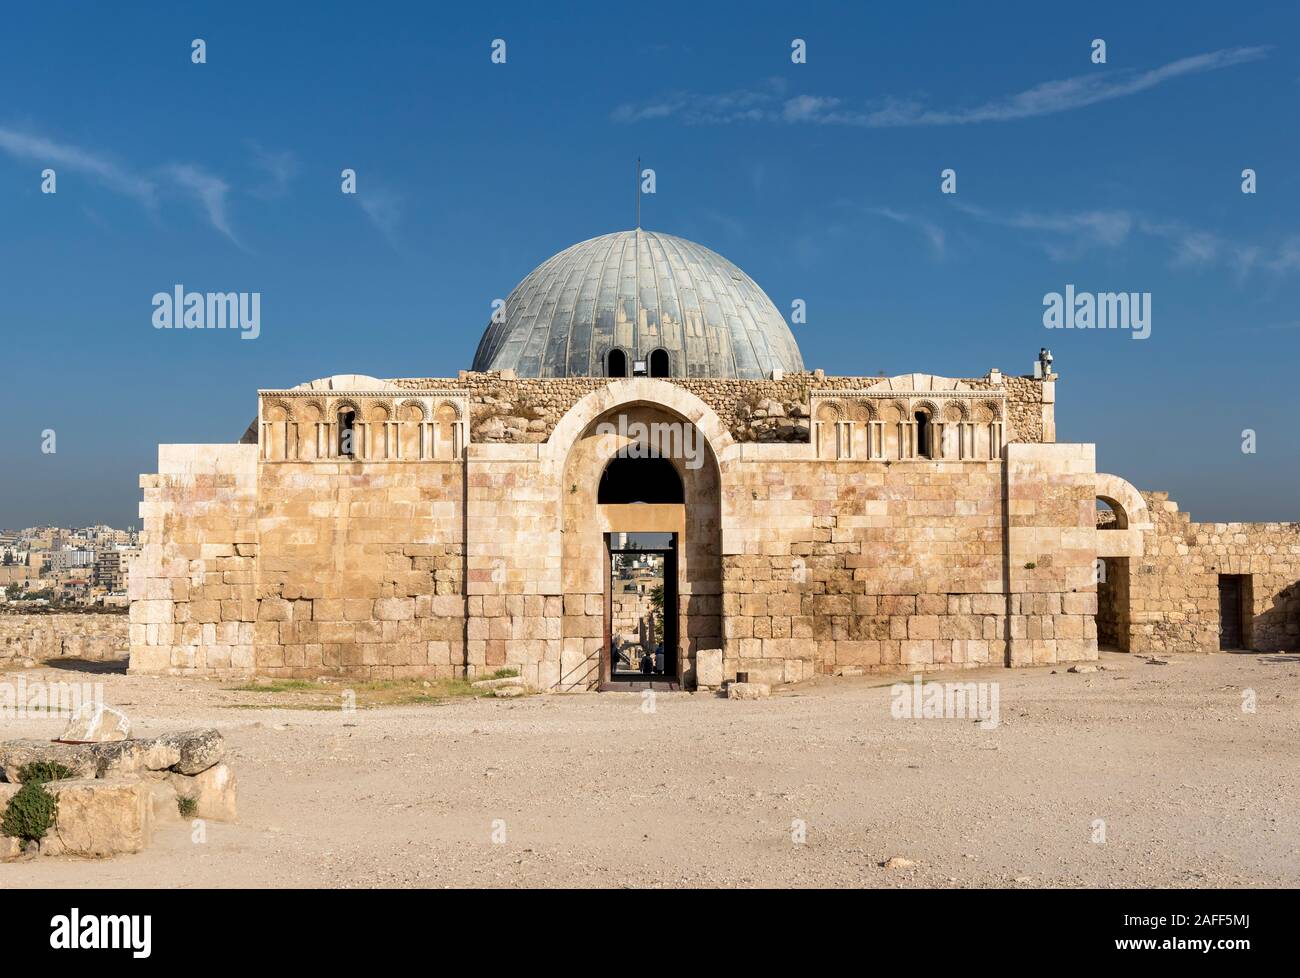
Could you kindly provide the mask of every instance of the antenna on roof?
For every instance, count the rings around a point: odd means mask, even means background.
[[[638,154],[636,165],[636,222],[634,234],[634,272],[635,278],[634,291],[634,310],[632,326],[634,342],[634,354],[631,374],[635,375],[635,366],[637,358],[640,354],[639,317],[640,282],[639,244],[641,201],[641,160]]]

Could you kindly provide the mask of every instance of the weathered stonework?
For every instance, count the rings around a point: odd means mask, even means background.
[[[607,534],[672,533],[676,540],[674,681],[694,685],[698,652],[721,649],[717,683],[745,674],[755,683],[798,682],[818,674],[1068,663],[1096,658],[1098,639],[1136,652],[1218,648],[1218,576],[1242,574],[1250,599],[1248,641],[1258,648],[1295,648],[1300,640],[1300,537],[1295,524],[1193,524],[1159,493],[1144,496],[1122,479],[1096,472],[1093,445],[1054,443],[1055,379],[1012,378],[996,373],[966,381],[915,373],[891,378],[831,378],[806,373],[767,381],[569,378],[522,380],[490,373],[435,381],[334,378],[291,390],[262,391],[250,438],[238,446],[161,446],[158,474],[143,477],[144,547],[131,578],[131,669],[140,672],[386,678],[479,676],[511,666],[527,685],[546,690],[590,689],[610,680],[610,636],[620,614],[612,605]],[[671,458],[681,496],[675,503],[612,504],[598,495],[602,475],[631,437],[602,430],[616,418],[625,425],[674,426],[699,438],[699,466]],[[1115,516],[1098,520],[1096,500],[1111,503]]]
[[[1300,650],[1300,523],[1197,523],[1163,492],[1143,492],[1141,498],[1150,520],[1140,532],[1140,545],[1133,554],[1106,561],[1107,581],[1103,586],[1104,606],[1098,621],[1106,623],[1106,644],[1128,651],[1143,653],[1216,651],[1220,646],[1220,576],[1238,576],[1243,584],[1242,646],[1261,651]],[[1106,514],[1098,537],[1104,542],[1113,534],[1123,534],[1113,514]]]
[[[496,373],[463,372],[456,378],[399,379],[388,382],[401,390],[445,390],[461,392],[469,403],[471,438],[476,443],[540,443],[546,441],[557,422],[580,399],[608,383],[608,377],[516,378]],[[696,395],[717,414],[735,441],[808,442],[811,392],[863,391],[890,379],[883,377],[829,377],[818,371],[785,375],[779,380],[758,380],[665,378],[665,382],[676,384]],[[1010,377],[998,373],[957,382],[971,390],[996,392],[1006,398],[1008,424],[1007,441],[1043,441],[1044,382],[1030,377]]]
[[[13,660],[28,658],[41,662],[62,659],[97,661],[122,661],[129,657],[129,632],[127,615],[123,613],[94,613],[53,612],[25,614],[0,614],[0,668]]]

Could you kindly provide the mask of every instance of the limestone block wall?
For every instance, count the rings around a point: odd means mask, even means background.
[[[139,505],[142,521],[141,552],[133,563],[129,582],[131,670],[138,672],[246,673],[253,670],[257,606],[254,582],[257,553],[257,445],[160,445],[158,473],[140,477],[145,500]]]
[[[1008,640],[1008,664],[1015,666],[1066,662],[1097,658],[1095,561],[1096,557],[1096,492],[1095,447],[1090,444],[1017,444],[1007,446],[1006,461]]]
[[[129,637],[128,616],[123,613],[75,613],[53,612],[30,614],[0,614],[0,668],[16,659],[30,658],[40,661],[71,659],[95,661],[123,661],[129,656]]]
[[[465,588],[467,612],[466,665],[471,678],[504,667],[515,667],[526,681],[548,689],[561,681],[561,646],[564,602],[560,583],[560,488],[556,469],[535,446],[471,445],[468,450],[465,536],[468,552]]]
[[[1142,653],[1179,652],[1209,652],[1219,649],[1219,574],[1243,575],[1248,578],[1245,638],[1249,647],[1262,651],[1300,650],[1300,523],[1197,523],[1163,492],[1143,493],[1155,528],[1143,533],[1143,555],[1130,561],[1131,651]]]
[[[254,617],[255,665],[259,674],[284,676],[334,674],[374,680],[419,677],[450,678],[462,675],[464,644],[463,466],[459,461],[339,462],[262,462],[257,497],[258,552]]]
[[[724,485],[724,630],[724,667],[732,677],[739,670],[763,681],[791,681],[850,668],[874,671],[904,667],[922,670],[1002,663],[1006,649],[1001,462],[916,461],[900,463],[778,460],[766,446],[754,446]]]

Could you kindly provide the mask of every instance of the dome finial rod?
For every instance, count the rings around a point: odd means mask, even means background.
[[[640,216],[641,202],[641,160],[638,154],[636,165],[636,224],[634,232],[634,263],[635,269],[633,333],[635,350],[633,361],[633,373],[635,373],[635,364],[636,356],[640,354],[639,318],[640,282],[639,249]]]

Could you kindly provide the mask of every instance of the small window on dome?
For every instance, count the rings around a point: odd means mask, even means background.
[[[607,375],[610,377],[627,377],[627,359],[626,354],[623,350],[617,349],[611,349],[607,356]]]
[[[670,377],[670,359],[667,351],[661,348],[651,352],[649,359],[649,377]]]

